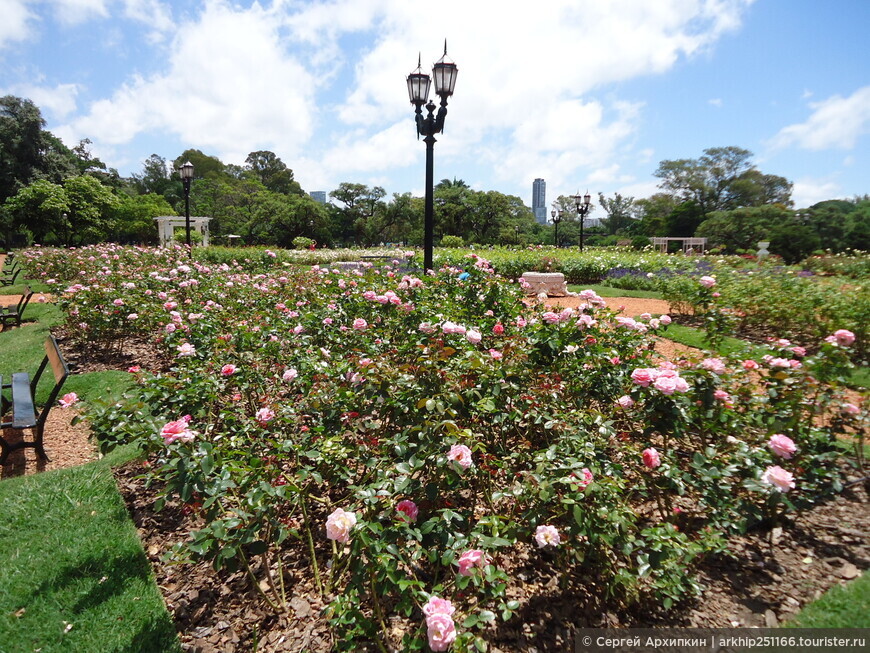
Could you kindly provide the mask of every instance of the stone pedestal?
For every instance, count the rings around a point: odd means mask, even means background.
[[[522,277],[528,285],[523,291],[528,295],[539,296],[542,292],[551,297],[563,297],[569,295],[563,273],[552,273],[524,272]]]

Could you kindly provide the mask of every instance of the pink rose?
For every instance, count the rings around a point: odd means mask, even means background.
[[[661,324],[666,326],[671,324],[672,323],[672,319],[668,314],[664,314],[659,317],[659,320]]]
[[[255,415],[256,420],[260,426],[265,427],[268,423],[274,419],[276,415],[274,411],[271,408],[265,407],[258,410]]]
[[[853,332],[845,329],[841,329],[834,332],[833,336],[835,339],[837,345],[842,346],[849,346],[853,344],[855,340],[855,336]]]
[[[708,370],[716,374],[722,374],[726,372],[726,367],[724,363],[721,359],[717,358],[707,358],[702,360],[700,366],[704,369]]]
[[[654,387],[665,395],[672,395],[676,390],[676,377],[658,376],[654,382]]]
[[[758,369],[759,365],[757,361],[750,359],[742,361],[742,367],[746,370],[751,370]]]
[[[472,329],[467,331],[466,337],[467,341],[472,344],[476,345],[482,340],[482,336],[480,332],[476,330]]]
[[[397,504],[396,509],[402,516],[399,518],[410,523],[416,522],[419,512],[418,506],[412,501],[407,499],[401,501]]]
[[[500,323],[498,323],[494,325],[492,330],[493,334],[497,335],[501,335],[505,332],[504,326]]]
[[[577,479],[576,482],[581,490],[585,490],[588,486],[594,479],[592,472],[587,468],[582,468],[581,472],[583,479]]]
[[[194,345],[186,342],[177,347],[178,355],[180,357],[191,357],[195,355],[196,351]]]
[[[649,368],[636,368],[631,374],[632,380],[637,384],[643,387],[648,387],[655,379],[657,375],[657,371]]]
[[[449,617],[453,615],[455,611],[455,608],[450,601],[433,595],[423,607],[424,614],[427,618],[437,614],[442,614]]]
[[[356,318],[353,323],[353,327],[355,330],[362,331],[364,330],[369,326],[365,319],[361,318]]]
[[[616,403],[623,408],[626,409],[633,407],[635,405],[635,401],[628,395],[623,395],[618,399]]]
[[[716,281],[714,277],[710,276],[703,276],[699,279],[699,283],[706,288],[711,288],[716,285]]]
[[[647,448],[642,453],[643,464],[650,469],[654,469],[661,465],[660,453],[654,448]]]
[[[177,440],[184,442],[191,442],[195,437],[196,433],[192,430],[188,428],[189,423],[191,420],[191,416],[184,416],[181,419],[167,423],[162,429],[160,434],[163,438],[166,445],[171,444]]]
[[[74,392],[65,394],[61,399],[58,400],[60,406],[64,408],[70,407],[78,401],[78,395]]]
[[[237,367],[233,364],[225,364],[221,369],[220,374],[227,377],[233,375],[237,371]]]
[[[492,359],[497,360],[501,359],[504,355],[499,351],[493,348],[489,349],[489,353]]]
[[[549,525],[539,525],[536,530],[534,537],[539,548],[543,548],[547,546],[551,546],[555,547],[559,546],[561,539],[560,535],[556,527]]]
[[[782,434],[774,434],[769,440],[767,446],[773,453],[782,458],[787,459],[791,459],[797,448],[794,442],[788,437]]]
[[[337,508],[327,519],[326,526],[327,537],[341,543],[349,542],[350,532],[356,524],[357,519],[355,513],[346,511],[341,508]]]
[[[296,377],[297,379],[298,374],[297,370],[293,368],[288,368],[290,369],[285,370],[281,377],[284,382],[292,382]]]
[[[453,619],[449,615],[439,613],[426,618],[428,643],[432,651],[438,652],[447,650],[455,640],[457,636]]]
[[[471,449],[464,445],[452,445],[447,455],[448,460],[452,462],[455,468],[457,466],[464,470],[467,469],[473,465]]]
[[[844,403],[841,407],[841,413],[848,415],[857,415],[860,413],[860,409],[857,405],[850,403]]]
[[[761,478],[761,481],[775,487],[782,492],[786,492],[790,489],[796,488],[793,475],[789,472],[778,466],[771,466],[766,469]]]
[[[463,553],[458,560],[459,574],[463,576],[470,576],[475,568],[483,569],[487,563],[486,556],[482,550],[470,550]]]
[[[726,392],[720,389],[716,389],[713,394],[714,398],[718,401],[727,402],[731,400],[731,396]]]

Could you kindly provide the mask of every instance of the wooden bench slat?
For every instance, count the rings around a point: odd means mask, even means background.
[[[37,425],[36,414],[32,396],[30,390],[30,377],[28,373],[14,373],[12,376],[12,382],[11,386],[13,414],[12,428],[31,428]]]

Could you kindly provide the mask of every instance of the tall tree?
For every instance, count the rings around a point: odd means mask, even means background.
[[[246,159],[246,169],[269,190],[277,193],[302,195],[304,193],[300,185],[294,179],[294,174],[275,153],[268,151],[256,151],[250,153]]]
[[[180,168],[184,163],[189,161],[194,167],[194,177],[200,179],[216,176],[220,176],[224,173],[226,166],[219,158],[205,154],[198,149],[187,149],[178,157],[173,162],[173,167],[170,176],[178,177]]]
[[[386,191],[381,187],[377,186],[371,187],[361,184],[342,182],[338,188],[330,192],[330,197],[344,204],[343,208],[338,208],[336,213],[337,223],[337,234],[343,240],[351,237],[357,245],[367,245],[377,241],[378,235],[374,227],[375,223],[373,219],[377,212],[383,208],[382,198],[386,195]]]
[[[163,195],[172,184],[167,166],[166,159],[156,154],[152,154],[143,164],[142,172],[137,174],[132,175],[133,184],[138,194],[155,193]]]
[[[618,193],[614,193],[613,198],[608,198],[603,194],[599,192],[599,206],[607,213],[607,217],[602,219],[602,226],[607,234],[612,235],[626,230],[635,220],[633,214],[635,209],[633,197],[625,197]]]

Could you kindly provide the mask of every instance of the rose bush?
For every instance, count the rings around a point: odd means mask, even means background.
[[[62,253],[42,249],[27,255],[52,278],[74,325],[83,316],[134,306],[139,317],[123,337],[150,337],[170,363],[166,369],[135,372],[137,386],[124,403],[90,407],[89,418],[103,448],[134,441],[147,452],[165,500],[180,500],[196,513],[200,525],[175,555],[211,560],[217,569],[244,569],[264,600],[280,611],[287,604],[282,567],[290,551],[308,557],[314,587],[327,599],[338,648],[352,651],[368,640],[407,650],[483,647],[493,622],[510,619],[519,606],[511,574],[524,563],[553,578],[561,591],[585,594],[602,605],[652,601],[666,607],[700,590],[690,570],[704,554],[725,550],[725,536],[814,503],[840,486],[842,470],[836,435],[856,431],[866,412],[849,410],[836,385],[828,385],[850,362],[846,336],[820,342],[812,356],[784,344],[767,360],[715,358],[669,361],[656,356],[649,345],[668,320],[616,316],[593,291],[583,292],[584,307],[553,312],[524,305],[518,282],[497,275],[489,260],[472,254],[427,276],[391,265],[348,272],[321,266],[293,269],[277,256],[225,263],[189,260],[177,250],[162,252],[105,247]],[[695,292],[711,291],[694,280]],[[717,271],[715,288],[726,285]]]

